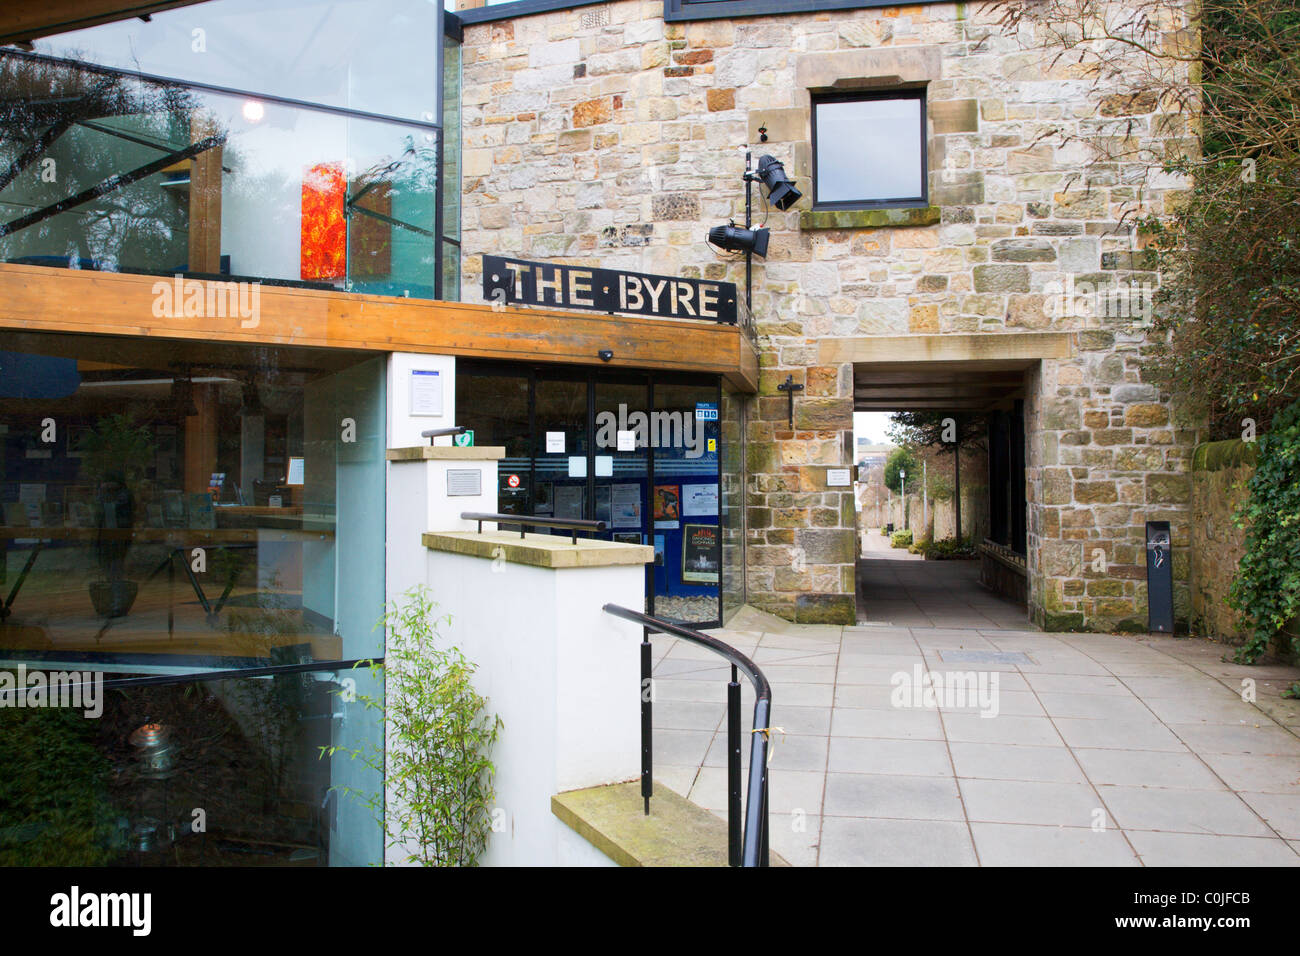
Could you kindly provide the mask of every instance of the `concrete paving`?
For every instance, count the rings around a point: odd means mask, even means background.
[[[979,562],[970,560],[928,561],[903,549],[891,549],[888,538],[873,530],[862,534],[862,557],[857,566],[857,591],[858,623],[907,627],[969,627],[1024,628],[1029,626],[1026,609],[986,591],[979,583]]]
[[[1300,865],[1300,705],[1280,697],[1300,669],[1224,664],[1224,647],[1200,639],[1041,633],[1024,624],[996,627],[967,591],[947,589],[964,607],[950,616],[899,561],[883,561],[876,587],[901,589],[928,623],[907,625],[902,600],[877,612],[888,622],[853,627],[794,625],[746,607],[717,635],[753,657],[772,681],[776,749],[771,762],[771,845],[795,865],[886,865]],[[686,642],[656,637],[655,778],[708,810],[726,815],[725,686],[728,670],[713,653]],[[973,674],[971,685],[948,683],[925,694],[927,675]],[[745,685],[743,730],[748,740],[753,697]]]

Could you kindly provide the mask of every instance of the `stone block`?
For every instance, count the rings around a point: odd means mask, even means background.
[[[983,293],[1018,292],[1029,293],[1029,271],[1025,265],[980,265],[973,268],[975,291]]]

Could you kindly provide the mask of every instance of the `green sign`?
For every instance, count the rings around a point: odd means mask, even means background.
[[[474,446],[474,431],[468,428],[465,432],[453,436],[453,444],[460,447],[470,447]]]

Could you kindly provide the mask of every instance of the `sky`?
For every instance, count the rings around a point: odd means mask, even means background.
[[[854,412],[855,445],[864,438],[871,444],[880,444],[889,443],[887,432],[891,412]]]

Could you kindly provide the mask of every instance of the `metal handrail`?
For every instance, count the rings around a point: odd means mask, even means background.
[[[429,438],[432,444],[434,439],[439,437],[454,436],[462,434],[469,430],[466,426],[448,427],[421,431],[421,437]]]
[[[768,776],[768,758],[771,708],[771,687],[765,675],[751,659],[724,642],[684,626],[612,604],[605,604],[602,610],[613,615],[643,625],[643,638],[641,649],[642,762],[641,789],[647,815],[652,791],[652,713],[649,636],[652,631],[663,632],[710,649],[727,660],[731,666],[731,679],[728,685],[728,857],[731,866],[757,867],[769,865]],[[749,773],[742,841],[740,811],[740,689],[737,670],[744,672],[754,686],[755,694]]]
[[[128,690],[133,688],[282,676],[292,674],[324,672],[339,672],[344,670],[361,669],[384,665],[385,659],[382,655],[373,658],[297,662],[292,664],[258,666],[206,671],[192,671],[175,674],[164,674],[103,680],[98,686],[101,690]],[[76,688],[89,688],[95,686],[93,682],[84,681],[78,684],[64,684],[70,691]],[[68,661],[55,666],[68,669]],[[49,662],[33,661],[38,664]],[[0,670],[11,666],[6,664]],[[35,666],[33,670],[43,669]]]
[[[520,539],[525,537],[526,526],[553,528],[571,531],[571,540],[574,545],[577,541],[577,531],[603,532],[608,529],[606,521],[582,519],[558,519],[541,516],[494,513],[463,512],[460,517],[464,520],[472,520],[478,523],[478,533],[482,533],[482,525],[484,521],[491,521],[500,524],[520,525]]]

